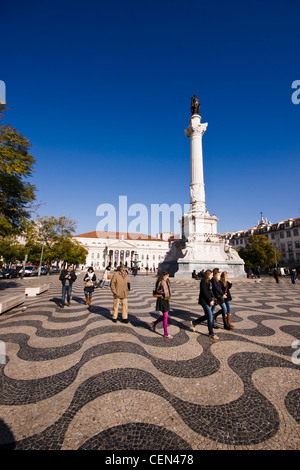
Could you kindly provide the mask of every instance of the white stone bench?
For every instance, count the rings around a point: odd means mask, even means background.
[[[25,295],[29,296],[30,297],[40,294],[43,292],[47,291],[49,288],[49,284],[40,284],[42,285],[31,287],[26,287],[25,290]]]
[[[24,303],[25,299],[25,293],[21,293],[23,294],[8,294],[0,297],[0,314],[10,309],[23,303]]]

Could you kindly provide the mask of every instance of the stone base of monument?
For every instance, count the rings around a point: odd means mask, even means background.
[[[227,271],[228,273],[228,277],[232,279],[235,278],[246,278],[246,274],[244,270],[244,265],[236,263],[232,263],[210,262],[198,260],[194,260],[193,262],[175,261],[171,262],[171,261],[162,263],[159,273],[160,271],[165,270],[169,272],[171,277],[174,277],[180,279],[192,279],[192,274],[194,271],[198,274],[200,271],[210,269],[212,272],[214,268],[218,268],[220,272]]]
[[[215,268],[219,268],[220,272],[227,271],[228,273],[228,277],[232,279],[235,278],[245,278],[246,274],[244,270],[244,265],[236,263],[229,263],[213,261],[211,262],[204,262],[200,260],[194,260],[192,263],[181,261],[178,262],[178,270],[174,274],[174,278],[192,278],[193,270],[197,273],[203,270],[205,271],[208,269],[212,271]]]
[[[204,270],[218,268],[220,272],[227,271],[229,278],[246,278],[244,263],[233,248],[228,246],[224,241],[200,243],[194,242],[187,242],[185,239],[174,242],[170,251],[161,265],[159,271],[167,270],[174,278],[191,279],[193,271],[197,273]]]

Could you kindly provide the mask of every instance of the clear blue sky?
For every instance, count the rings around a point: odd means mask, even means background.
[[[208,0],[166,0],[138,1],[66,0],[36,1],[10,0],[1,4],[1,45],[0,80],[5,81],[7,105],[10,109],[5,116],[5,121],[17,129],[32,142],[31,152],[37,160],[33,181],[38,189],[37,198],[41,205],[39,215],[67,216],[77,220],[77,233],[93,231],[97,226],[96,207],[104,202],[118,206],[118,195],[128,195],[128,204],[141,203],[149,207],[155,203],[189,203],[189,140],[183,132],[189,125],[191,97],[196,93],[201,104],[200,114],[209,127],[203,137],[204,171],[207,210],[219,218],[218,231],[222,233],[252,227],[260,217],[260,212],[274,223],[287,218],[300,217],[299,179],[300,131],[300,106],[292,103],[292,82],[299,79],[300,0]]]

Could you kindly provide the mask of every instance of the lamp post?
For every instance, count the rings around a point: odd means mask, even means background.
[[[277,249],[276,251],[277,246],[276,241],[272,241],[274,242],[272,243],[274,251],[275,263],[276,269],[277,267],[277,263],[278,265],[277,260]]]
[[[38,271],[38,276],[42,275],[41,274],[41,268],[43,256],[44,245],[45,239],[43,235],[42,246],[40,258],[40,261]]]
[[[42,236],[42,247],[41,251],[40,260],[38,271],[38,276],[42,275],[41,274],[41,270],[43,255],[44,248],[45,242],[45,240],[48,235],[49,229],[48,230],[44,227],[40,227],[39,231],[39,235]]]

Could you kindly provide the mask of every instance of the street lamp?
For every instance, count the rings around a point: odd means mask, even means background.
[[[276,248],[276,244],[277,243],[273,242],[274,251],[275,261],[275,265],[277,269],[277,257]]]
[[[41,270],[43,255],[44,248],[45,242],[45,240],[48,235],[47,229],[44,227],[40,227],[39,231],[39,235],[42,236],[42,247],[41,251],[40,260],[38,271],[38,276],[42,275],[41,274]]]
[[[41,268],[43,255],[44,245],[45,239],[43,235],[42,246],[40,258],[40,261],[38,271],[38,276],[42,275],[41,274]]]

